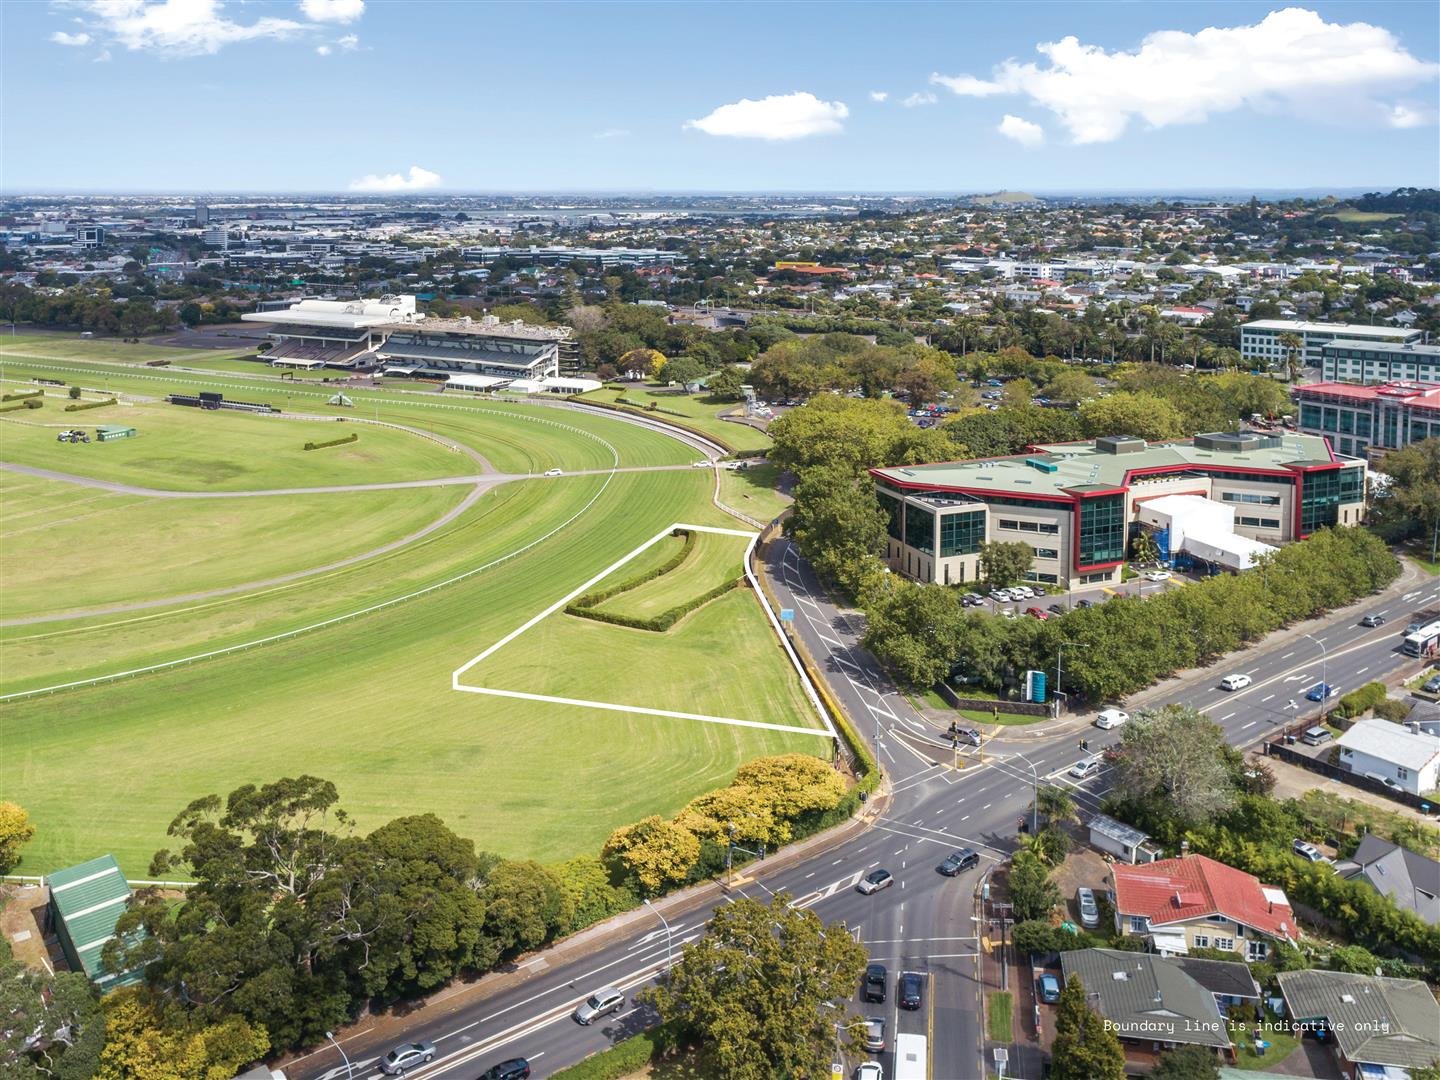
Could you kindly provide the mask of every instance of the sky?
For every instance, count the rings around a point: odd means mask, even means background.
[[[982,192],[1187,191],[1440,186],[1440,21],[1434,1],[1305,4],[1115,2],[1111,3],[501,3],[380,0],[33,0],[4,3],[0,32],[0,186],[4,191],[387,192]]]

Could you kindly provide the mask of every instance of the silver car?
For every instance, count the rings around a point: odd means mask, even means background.
[[[573,1015],[575,1020],[582,1025],[588,1025],[602,1017],[617,1011],[625,1004],[625,998],[622,992],[614,987],[607,987],[598,991],[576,1008]]]
[[[379,1063],[380,1072],[387,1075],[402,1075],[407,1071],[434,1060],[436,1049],[433,1043],[423,1041],[398,1046],[383,1057]]]

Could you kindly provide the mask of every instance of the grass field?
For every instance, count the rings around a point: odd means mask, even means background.
[[[0,615],[10,619],[179,595],[255,581],[335,561],[373,549],[417,531],[460,502],[468,488],[454,487],[245,499],[171,500],[126,495],[10,473],[0,473]]]
[[[585,395],[586,400],[614,403],[618,397],[644,407],[654,402],[659,408],[682,414],[680,420],[707,434],[712,434],[737,450],[756,450],[768,448],[771,440],[765,433],[747,425],[720,420],[718,413],[735,407],[736,402],[718,402],[706,395],[687,395],[661,389],[627,385],[623,388],[606,387]],[[658,413],[659,418],[664,420],[666,413]]]
[[[1322,219],[1327,217],[1348,223],[1378,223],[1402,217],[1403,215],[1397,213],[1377,212],[1368,212],[1348,208],[1319,215]]]
[[[117,361],[134,364],[144,364],[150,361],[162,359],[178,364],[252,355],[253,349],[246,347],[233,350],[179,349],[142,343],[127,343],[113,339],[82,339],[72,334],[23,334],[0,337],[0,355],[17,354],[84,361]]]
[[[720,498],[728,505],[762,522],[771,521],[790,507],[792,500],[778,490],[780,466],[766,464],[753,466],[743,470],[720,470]]]
[[[747,540],[721,534],[697,533],[695,544],[685,561],[673,570],[601,603],[595,610],[620,614],[638,618],[653,618],[740,576],[743,569],[743,555]],[[595,587],[598,591],[612,584],[633,578],[641,572],[629,564]],[[666,540],[655,547],[669,547]]]
[[[344,375],[332,369],[320,369],[310,370],[272,367],[264,360],[242,359],[208,359],[186,360],[182,366],[203,371],[227,372],[254,375],[264,378],[281,378],[283,372],[285,377],[308,382],[322,382],[341,379]]]

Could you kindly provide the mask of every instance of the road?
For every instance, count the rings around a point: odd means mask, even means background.
[[[1085,813],[1097,812],[1107,784],[1104,770],[1082,781],[1067,774],[1077,759],[1101,752],[1120,732],[1100,732],[1078,717],[1036,729],[1002,729],[1002,736],[960,758],[936,741],[939,733],[901,697],[857,641],[858,626],[830,604],[791,544],[780,540],[769,547],[767,569],[779,603],[796,611],[794,630],[816,658],[841,705],[875,744],[887,774],[887,795],[869,826],[785,863],[777,858],[745,868],[746,877],[727,893],[713,888],[697,899],[672,898],[657,905],[670,923],[670,941],[653,912],[643,908],[600,937],[536,954],[514,971],[456,991],[454,1006],[421,1010],[412,1025],[382,1033],[363,1024],[345,1039],[357,1077],[377,1077],[376,1056],[402,1039],[428,1039],[439,1048],[436,1062],[408,1074],[419,1079],[471,1077],[507,1057],[526,1056],[542,1078],[642,1029],[656,1019],[628,1002],[619,1013],[587,1028],[569,1019],[574,1006],[602,985],[614,984],[631,996],[663,970],[669,952],[696,938],[712,910],[740,895],[762,898],[783,891],[828,922],[842,922],[890,972],[889,994],[883,1007],[851,1003],[859,1015],[884,1015],[890,1042],[898,1030],[930,1035],[934,1080],[969,1080],[982,1075],[983,1032],[975,896],[980,875],[1008,854],[1037,783],[1065,785]],[[1403,663],[1398,642],[1410,613],[1440,602],[1440,584],[1412,573],[1381,597],[1280,635],[1225,665],[1177,678],[1136,696],[1127,707],[1175,701],[1207,710],[1238,746],[1256,742],[1295,713],[1283,706],[1323,676],[1346,691]],[[327,1046],[289,1064],[287,1073],[301,1080],[336,1080],[347,1075],[338,1051]],[[924,1007],[915,1013],[897,1010],[893,983],[902,970],[926,976]],[[952,880],[935,869],[945,855],[966,846],[982,854],[980,867]],[[862,875],[879,866],[894,874],[894,886],[866,897],[854,889]],[[1230,694],[1217,688],[1222,675],[1242,671],[1252,676],[1252,686]],[[1371,630],[1357,625],[1366,610],[1387,614],[1387,625]],[[888,1076],[892,1065],[888,1053],[880,1057]],[[1088,754],[1077,749],[1080,737],[1088,739]]]

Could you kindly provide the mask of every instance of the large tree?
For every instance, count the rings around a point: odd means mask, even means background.
[[[19,863],[21,848],[34,837],[35,829],[29,818],[28,812],[22,806],[10,801],[0,801],[0,873],[9,873]]]
[[[97,993],[84,974],[41,972],[10,960],[0,963],[0,1078],[44,1076],[54,1080],[86,1080],[94,1076],[105,1041],[105,1026]]]
[[[825,925],[813,912],[792,907],[790,897],[782,893],[766,904],[746,898],[718,909],[700,940],[686,945],[668,980],[643,994],[667,1022],[676,1022],[708,1049],[718,1073],[732,1080],[772,1080],[776,1076],[826,1076],[836,1039],[858,1051],[859,1018],[833,1005],[851,999],[867,960],[866,951],[842,925]]]
[[[1159,801],[1183,827],[1205,821],[1231,808],[1237,799],[1224,731],[1204,714],[1189,706],[1171,704],[1155,709],[1142,709],[1124,726],[1115,756],[1113,790],[1120,798],[1144,802]]]
[[[962,611],[952,591],[936,584],[921,585],[888,576],[866,596],[867,621],[863,644],[907,682],[916,687],[927,687],[947,675],[958,654]]]
[[[1054,1080],[1123,1080],[1125,1059],[1118,1036],[1089,1005],[1084,985],[1078,975],[1072,975],[1062,990],[1056,1010],[1055,1025],[1055,1039],[1051,1049],[1050,1077]]]
[[[1407,532],[1421,536],[1433,560],[1440,528],[1440,438],[1430,438],[1387,454],[1380,469],[1391,481],[1374,503],[1377,518],[1401,535]]]
[[[988,541],[982,544],[980,551],[980,570],[988,584],[996,588],[1016,584],[1022,581],[1031,568],[1035,550],[1025,542]]]
[[[1050,878],[1050,870],[1036,854],[1022,848],[1011,857],[1007,880],[1010,900],[1016,920],[1044,920],[1060,901],[1061,897],[1059,889]]]
[[[884,550],[886,538],[886,518],[877,501],[873,485],[867,477],[857,477],[847,466],[836,464],[807,468],[794,486],[794,510],[785,523],[786,530],[821,575],[837,581],[852,593],[859,585],[867,564]]]

